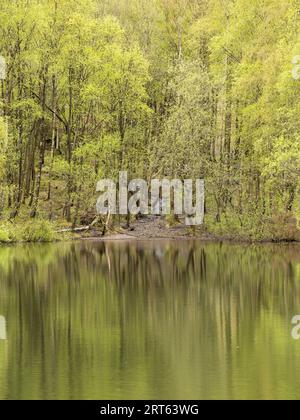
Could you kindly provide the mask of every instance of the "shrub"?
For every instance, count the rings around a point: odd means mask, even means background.
[[[283,213],[281,214],[275,215],[267,220],[266,227],[266,236],[275,241],[300,241],[300,231],[298,227],[298,223],[297,218],[290,213]]]
[[[6,243],[10,242],[10,238],[9,233],[6,228],[5,226],[0,226],[0,243]]]
[[[171,215],[166,215],[166,223],[168,228],[170,228],[174,227],[179,224],[180,224],[180,222],[179,218],[174,215],[175,214],[169,214]]]
[[[28,242],[50,242],[55,240],[55,233],[53,229],[52,225],[49,221],[41,220],[34,220],[26,223],[21,232],[22,240]]]

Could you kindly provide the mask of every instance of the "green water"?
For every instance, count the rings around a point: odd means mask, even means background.
[[[300,397],[300,342],[291,338],[291,318],[300,312],[300,247],[295,245],[269,245],[259,246],[220,244],[206,244],[190,241],[158,241],[154,242],[125,242],[111,243],[89,242],[43,245],[24,245],[16,247],[0,247],[0,313],[6,320],[6,340],[0,340],[0,399],[253,399],[283,399]]]

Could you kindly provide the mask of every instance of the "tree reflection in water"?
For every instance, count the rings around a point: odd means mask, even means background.
[[[105,398],[110,399],[123,398],[294,398],[300,385],[300,345],[291,339],[291,318],[300,311],[299,293],[300,283],[300,248],[296,245],[263,245],[259,246],[204,243],[194,241],[88,242],[47,245],[29,245],[0,248],[0,311],[7,320],[7,341],[0,342],[0,398]]]

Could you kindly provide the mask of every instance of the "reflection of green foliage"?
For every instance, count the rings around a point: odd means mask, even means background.
[[[97,242],[26,245],[0,248],[0,312],[7,318],[9,351],[5,359],[0,349],[0,398],[130,398],[290,398],[295,396],[300,385],[300,378],[294,374],[300,363],[300,357],[296,345],[290,337],[290,318],[299,311],[297,297],[300,293],[299,247],[291,245],[278,246],[272,245],[261,246],[213,244],[204,245],[193,241],[109,243]]]
[[[43,246],[36,246],[29,244],[20,244],[16,246],[0,246],[0,283],[2,278],[5,278],[10,272],[14,270],[15,265],[34,268],[38,274],[36,279],[42,279],[44,271],[48,269],[49,265],[53,264],[57,258],[57,249],[53,246],[44,243]],[[61,256],[68,251],[70,244],[60,244],[60,254]]]

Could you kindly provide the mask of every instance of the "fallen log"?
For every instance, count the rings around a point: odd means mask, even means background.
[[[90,225],[82,227],[75,228],[75,227],[68,228],[59,230],[60,231],[56,231],[56,233],[60,233],[75,232],[82,232],[87,231],[89,230],[99,222],[99,217],[96,217]]]
[[[63,229],[56,231],[56,233],[60,233],[75,232],[81,232],[90,230],[90,226],[84,226],[86,227],[74,228],[69,228]]]

